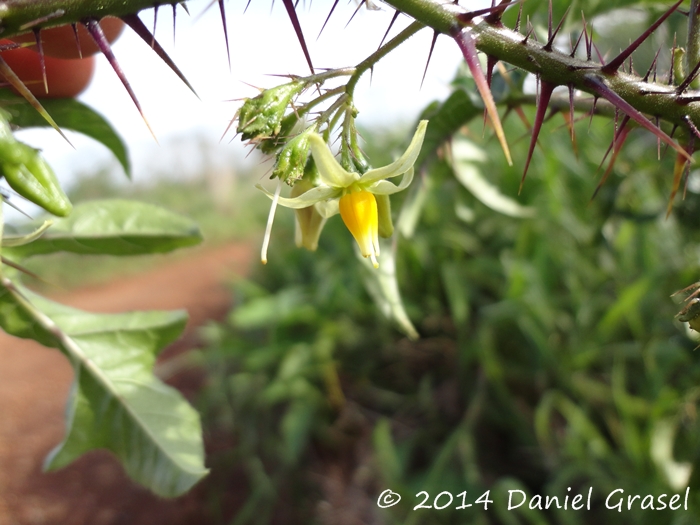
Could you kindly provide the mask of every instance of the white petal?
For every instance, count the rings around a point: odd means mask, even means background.
[[[386,180],[381,180],[370,186],[367,191],[377,195],[390,195],[402,191],[408,187],[412,181],[414,174],[414,170],[412,166],[404,175],[401,182],[398,186]]]
[[[396,161],[384,167],[370,170],[362,176],[361,182],[369,184],[377,181],[400,175],[407,172],[414,164],[420,152],[428,123],[427,119],[420,122],[409,146],[402,156]]]
[[[304,208],[325,200],[339,196],[339,190],[323,185],[322,186],[318,186],[294,198],[287,198],[279,197],[277,202],[281,205],[289,208],[296,209]],[[255,185],[269,197],[273,199],[274,195],[260,185]]]
[[[351,173],[342,168],[324,140],[317,133],[312,133],[309,137],[310,148],[322,182],[327,185],[336,188],[346,188],[359,179],[359,175],[355,173]]]

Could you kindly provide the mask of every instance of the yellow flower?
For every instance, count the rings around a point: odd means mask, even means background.
[[[424,120],[420,122],[409,146],[400,158],[387,166],[369,170],[362,175],[345,170],[337,161],[323,138],[316,133],[311,133],[309,137],[310,150],[319,174],[319,184],[300,195],[290,198],[279,197],[280,184],[274,195],[258,185],[273,201],[264,241],[262,259],[266,263],[266,248],[269,241],[270,229],[277,204],[297,210],[313,208],[324,219],[340,213],[343,220],[357,242],[364,257],[370,257],[375,267],[379,266],[375,258],[379,255],[378,232],[378,216],[375,195],[390,195],[406,189],[412,181],[414,172],[413,166],[420,152],[428,122]],[[403,175],[401,182],[397,185],[385,179]]]

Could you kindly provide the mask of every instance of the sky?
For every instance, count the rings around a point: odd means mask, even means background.
[[[173,40],[173,19],[170,7],[159,9],[156,37],[197,91],[198,100],[145,43],[127,28],[112,49],[132,85],[158,141],[154,140],[125,90],[104,57],[98,57],[96,73],[92,83],[79,99],[106,117],[126,141],[132,164],[134,181],[145,182],[155,176],[188,176],[202,169],[202,164],[222,168],[243,163],[246,151],[239,139],[231,141],[232,134],[219,141],[242,98],[255,96],[259,92],[255,87],[272,87],[284,81],[272,75],[309,73],[307,65],[282,2],[252,2],[247,12],[243,13],[244,3],[226,2],[231,62],[229,69],[220,14],[216,4],[207,10],[208,0],[188,1],[191,16],[178,9],[176,35]],[[377,65],[372,76],[365,75],[358,86],[355,99],[360,124],[386,126],[395,123],[407,125],[415,121],[420,110],[430,101],[448,96],[450,82],[461,59],[458,48],[446,37],[439,37],[423,86],[421,82],[433,32],[426,28]],[[317,38],[332,3],[317,1],[299,7],[298,13],[315,68],[333,68],[353,66],[375,51],[395,12],[382,3],[379,10],[368,10],[363,7],[346,27],[356,7],[356,2],[340,2],[322,34]],[[64,184],[71,185],[79,174],[84,174],[112,162],[111,154],[99,144],[83,136],[70,134],[74,150],[52,130],[22,130],[17,137],[42,150]],[[410,23],[410,18],[400,15],[389,36],[393,36]],[[153,9],[140,14],[147,27],[153,27]],[[202,157],[202,142],[207,145],[208,159]]]

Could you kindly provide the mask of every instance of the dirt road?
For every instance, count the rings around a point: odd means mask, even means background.
[[[42,460],[63,435],[63,409],[72,378],[72,370],[62,354],[29,341],[15,339],[0,332],[0,525],[30,525],[41,524],[64,525],[181,525],[201,522],[201,490],[195,490],[182,498],[168,501],[159,499],[127,479],[117,461],[105,452],[92,452],[66,468],[54,473],[41,473]],[[66,293],[53,297],[66,304],[95,312],[115,312],[139,309],[187,309],[191,315],[186,335],[169,352],[176,352],[196,344],[196,327],[210,319],[222,319],[230,305],[230,297],[225,283],[233,276],[245,274],[251,259],[250,250],[242,244],[231,245],[193,252],[191,256],[149,272],[107,284]]]

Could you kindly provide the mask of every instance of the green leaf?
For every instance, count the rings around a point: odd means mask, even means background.
[[[280,291],[277,294],[251,298],[232,311],[229,317],[231,323],[237,328],[243,330],[252,330],[279,324],[292,324],[300,322],[313,322],[316,312],[301,288],[297,287],[290,287]]]
[[[53,225],[41,237],[30,243],[7,251],[15,256],[25,257],[62,251],[85,254],[124,255],[135,255],[168,252],[180,248],[197,244],[201,241],[201,234],[196,224],[190,219],[149,204],[136,201],[116,200],[88,201],[76,206],[69,217],[55,220]],[[35,229],[37,225],[28,225],[29,230]]]
[[[385,483],[390,484],[394,483],[401,478],[402,470],[401,461],[394,441],[391,432],[390,420],[383,418],[377,422],[373,431],[372,438],[375,455],[379,470]]]
[[[476,163],[486,161],[486,153],[471,142],[465,139],[453,140],[453,167],[456,179],[480,201],[493,210],[508,216],[518,218],[526,218],[535,216],[535,208],[523,206],[515,200],[502,194],[499,189],[484,178]]]
[[[115,156],[122,166],[127,176],[131,178],[131,166],[129,161],[125,144],[115,130],[104,117],[86,105],[74,99],[43,99],[42,105],[60,127],[81,133],[94,139],[106,146]],[[12,124],[23,128],[36,127],[49,127],[48,122],[22,97],[16,95],[7,89],[0,89],[0,106],[10,113]]]
[[[430,124],[426,131],[421,151],[415,164],[416,169],[420,169],[424,162],[434,155],[437,149],[456,132],[473,118],[483,113],[483,107],[476,106],[465,90],[457,89],[442,103],[432,103],[424,110],[420,118],[429,120]]]
[[[427,198],[433,186],[433,180],[429,177],[424,177],[415,183],[410,189],[408,194],[403,203],[397,222],[397,229],[406,239],[411,239],[414,234],[422,213]]]
[[[356,254],[362,263],[364,284],[368,292],[384,316],[395,322],[398,328],[411,340],[417,340],[419,335],[407,314],[400,294],[396,272],[396,263],[391,241],[380,239],[381,254],[378,268],[374,268],[369,259],[362,256],[355,244]]]
[[[104,448],[116,453],[130,477],[163,497],[174,497],[187,491],[208,472],[203,463],[203,448],[199,416],[177,391],[163,383],[153,375],[152,370],[158,351],[181,335],[187,316],[183,311],[167,312],[134,312],[122,314],[93,314],[54,303],[14,284],[4,276],[0,282],[0,326],[11,335],[36,340],[47,346],[60,349],[70,360],[74,367],[76,380],[68,402],[65,440],[47,457],[46,469],[60,468],[87,451],[97,448]]]
[[[494,511],[504,525],[519,525],[523,523],[527,523],[531,525],[549,525],[550,522],[547,520],[543,512],[536,507],[529,507],[532,497],[531,490],[516,478],[508,477],[502,477],[493,484],[492,489],[496,494],[507,496],[508,505],[494,505]]]
[[[634,319],[643,298],[648,292],[654,281],[649,277],[642,277],[621,291],[617,300],[612,304],[599,323],[598,328],[599,333],[605,338],[611,337],[615,330],[619,328],[625,320]]]
[[[283,439],[282,457],[290,464],[296,464],[304,450],[314,423],[314,417],[317,411],[317,407],[309,398],[298,400],[291,403],[282,420],[280,429]]]

